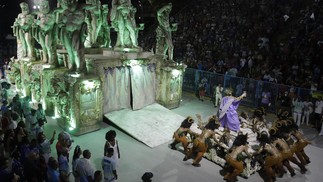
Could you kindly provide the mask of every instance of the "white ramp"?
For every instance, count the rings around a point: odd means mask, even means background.
[[[104,115],[108,119],[123,130],[136,139],[142,142],[152,148],[158,146],[167,142],[171,141],[174,131],[179,127],[181,123],[185,118],[162,106],[156,103],[147,106],[142,109],[134,111],[130,109],[125,109],[118,111],[114,111]]]

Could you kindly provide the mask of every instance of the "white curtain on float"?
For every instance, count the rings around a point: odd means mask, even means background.
[[[120,110],[126,108],[130,108],[131,97],[130,94],[131,93],[130,80],[129,68],[127,67],[116,67],[112,68],[108,67],[110,68],[105,68],[105,82],[103,90],[104,97],[104,108],[103,113],[107,113],[113,111]]]
[[[131,77],[130,75],[131,80],[132,96],[132,109],[134,110],[138,110],[148,105],[154,104],[155,100],[155,74],[156,76],[155,69],[155,65],[153,64],[148,64],[150,65],[140,66],[132,66],[130,71]]]

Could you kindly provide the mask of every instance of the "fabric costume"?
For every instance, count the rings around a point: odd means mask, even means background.
[[[193,162],[193,164],[198,164],[201,160],[204,154],[207,150],[208,146],[205,142],[201,142],[200,140],[196,139],[193,142],[193,148],[190,150],[189,151],[187,156],[190,157],[191,157],[193,152],[196,151],[198,151],[198,153],[197,153],[195,158]]]
[[[241,101],[242,100],[237,100],[230,96],[227,96],[223,98],[220,105],[219,114],[219,119],[223,128],[228,128],[233,131],[239,131],[240,129],[240,123],[237,111],[236,111]]]
[[[267,155],[265,159],[264,165],[264,169],[267,174],[270,179],[267,181],[272,181],[272,178],[275,178],[275,172],[273,170],[274,167],[278,167],[278,169],[282,169],[282,159],[280,155],[277,156]]]
[[[182,144],[184,148],[184,152],[186,153],[187,151],[188,141],[186,137],[187,132],[185,131],[179,131],[179,129],[175,132],[174,133],[173,137],[175,141],[173,142],[176,142],[174,146],[178,143],[182,143]]]
[[[229,155],[225,155],[227,156],[225,158],[227,163],[234,168],[234,171],[231,173],[227,173],[224,177],[225,180],[229,180],[232,181],[233,179],[234,178],[243,172],[244,168],[244,165],[242,161],[239,161],[233,158]]]

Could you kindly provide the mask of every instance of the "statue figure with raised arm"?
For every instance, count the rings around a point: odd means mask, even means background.
[[[13,34],[17,37],[18,49],[18,58],[22,58],[26,57],[31,58],[35,58],[34,46],[34,42],[32,36],[32,28],[34,20],[34,16],[30,14],[30,10],[28,4],[24,2],[22,2],[21,4],[20,2],[21,13],[19,13],[14,23],[13,28]],[[22,46],[20,50],[19,46]]]
[[[108,22],[109,8],[107,4],[103,4],[105,5],[102,5],[102,23],[101,31],[99,32],[99,36],[98,40],[99,44],[103,47],[111,47],[110,29],[111,28]]]
[[[133,7],[130,0],[112,0],[111,16],[110,17],[112,22],[112,26],[118,33],[117,38],[116,47],[126,47],[137,48],[138,46],[136,30],[137,30],[136,24],[134,16],[136,9],[137,8]]]
[[[42,0],[40,4],[39,13],[36,22],[36,26],[34,27],[33,34],[36,40],[38,41],[42,48],[42,58],[43,62],[48,63],[53,66],[56,67],[58,64],[56,48],[57,44],[57,33],[58,31],[56,21],[56,17],[54,13],[50,12],[50,9],[48,0]]]
[[[59,38],[63,45],[67,51],[69,59],[69,70],[78,72],[78,73],[86,71],[85,66],[84,50],[85,32],[86,29],[84,7],[79,6],[77,0],[60,0],[60,6],[62,7],[60,16],[57,21],[59,29]]]
[[[172,7],[172,6],[171,2],[157,11],[157,16],[158,24],[159,24],[156,30],[157,35],[156,46],[156,54],[163,54],[168,60],[173,61],[173,53],[174,47],[172,41],[172,36],[171,32],[177,30],[177,24],[172,24],[172,26],[170,25],[169,20],[169,15],[171,11]]]
[[[86,4],[90,6],[92,6],[92,8],[88,10],[86,10],[86,16],[85,20],[87,24],[88,35],[85,41],[85,47],[96,47],[98,46],[97,41],[98,36],[100,31],[101,31],[102,24],[104,20],[102,20],[101,2],[98,0],[86,0]]]

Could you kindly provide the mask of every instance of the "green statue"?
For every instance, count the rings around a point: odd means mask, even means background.
[[[19,4],[21,9],[21,13],[19,13],[14,23],[13,28],[13,34],[17,37],[18,51],[17,56],[18,54],[18,58],[22,58],[26,57],[31,58],[35,58],[34,43],[32,36],[32,28],[34,20],[34,18],[32,14],[30,14],[30,12],[28,4],[24,2],[23,2]]]
[[[100,33],[99,31],[99,36],[98,43],[100,43],[102,47],[111,47],[110,29],[111,28],[108,22],[109,9],[108,5],[102,5],[102,25]]]
[[[101,27],[103,23],[102,16],[101,6],[101,2],[98,0],[86,0],[86,4],[93,7],[90,9],[86,10],[86,15],[85,22],[87,23],[87,27],[88,33],[87,37],[85,41],[85,47],[97,47],[97,40],[100,30],[101,32]]]
[[[112,27],[118,32],[116,44],[115,46],[118,47],[122,47],[137,48],[138,46],[136,30],[137,29],[134,14],[135,16],[136,10],[136,8],[132,6],[131,1],[129,0],[112,0],[111,16],[110,16],[112,23]]]
[[[48,0],[43,0],[40,4],[39,12],[36,22],[35,20],[36,25],[35,25],[33,30],[33,34],[36,40],[38,41],[42,48],[42,59],[45,63],[49,63],[51,65],[55,67],[58,65],[57,52],[56,53],[57,41],[57,33],[58,31],[56,21],[56,17],[55,13],[51,12],[50,11],[49,3]]]
[[[163,54],[166,58],[167,56],[168,60],[173,61],[173,53],[174,47],[172,41],[172,36],[171,32],[177,30],[177,24],[172,24],[172,28],[170,25],[169,20],[169,15],[173,6],[170,2],[169,4],[164,6],[160,9],[157,12],[157,19],[159,24],[156,30],[157,36],[156,50],[156,54]],[[167,55],[168,52],[168,57]]]
[[[60,0],[61,12],[57,22],[59,29],[59,38],[63,45],[67,51],[69,59],[69,71],[75,71],[79,73],[86,71],[84,53],[85,32],[86,30],[84,7],[78,5],[77,0]]]

